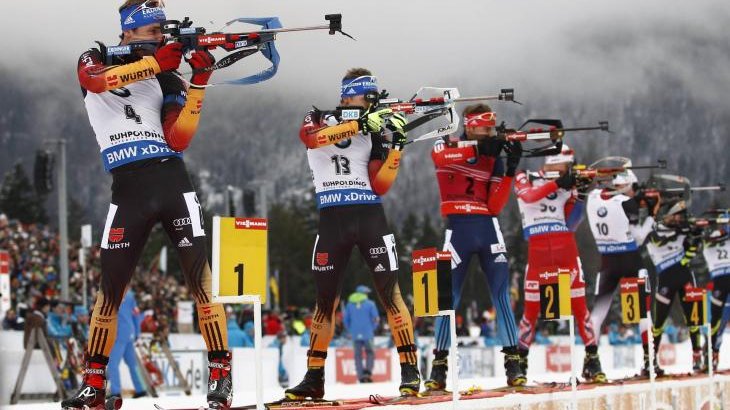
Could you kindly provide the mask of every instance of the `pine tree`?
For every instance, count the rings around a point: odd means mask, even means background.
[[[9,170],[6,174],[0,192],[0,212],[4,213],[11,219],[17,219],[24,223],[46,223],[48,218],[43,204],[44,198],[39,197],[24,170],[21,163],[19,161],[10,172]]]

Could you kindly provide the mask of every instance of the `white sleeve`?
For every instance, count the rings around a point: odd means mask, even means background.
[[[629,224],[630,231],[638,246],[641,246],[645,241],[648,236],[653,230],[653,226],[655,222],[653,216],[649,216],[645,218],[642,224]]]

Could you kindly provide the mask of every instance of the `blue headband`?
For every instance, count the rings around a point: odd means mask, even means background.
[[[154,7],[147,7],[146,2],[138,5],[131,6],[124,9],[120,12],[121,30],[125,31],[167,20],[163,8],[158,6]]]
[[[361,76],[354,79],[343,79],[341,89],[341,97],[348,97],[360,95],[364,95],[368,92],[373,91],[377,92],[378,90],[376,77],[372,76]]]

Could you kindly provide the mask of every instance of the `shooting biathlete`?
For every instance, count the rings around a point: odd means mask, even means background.
[[[452,256],[452,276],[453,308],[458,309],[470,259],[477,254],[497,313],[497,327],[499,339],[504,349],[507,384],[511,386],[523,385],[526,381],[517,350],[517,329],[509,295],[510,287],[508,263],[505,245],[497,217],[509,199],[513,178],[521,157],[521,142],[503,142],[495,139],[496,115],[487,104],[476,104],[464,108],[464,133],[461,137],[449,136],[437,140],[431,154],[434,163],[441,196],[441,213],[447,220],[444,249],[450,251]],[[436,318],[434,356],[430,377],[424,384],[429,391],[445,390],[446,385],[450,340],[449,317],[440,316]],[[504,147],[508,154],[506,167],[499,155]]]
[[[635,188],[638,183],[636,176],[631,169],[613,176],[609,187],[591,190],[586,201],[586,211],[590,228],[601,256],[601,267],[596,280],[595,297],[591,318],[594,329],[600,330],[611,307],[614,294],[622,278],[648,277],[648,273],[645,269],[640,250],[648,235],[653,231],[654,217],[658,209],[659,201],[637,198]],[[640,221],[641,207],[647,209],[647,217]],[[643,320],[640,325],[643,334],[647,325]]]
[[[703,249],[702,253],[708,268],[713,284],[711,298],[712,356],[711,360],[713,371],[717,369],[722,338],[727,321],[724,315],[725,308],[730,292],[730,226],[726,225],[707,230],[704,236],[702,244]],[[707,359],[705,366],[709,364]]]
[[[339,122],[334,116],[314,110],[307,113],[300,131],[300,138],[307,148],[308,163],[312,172],[320,218],[318,232],[314,245],[311,267],[317,293],[310,345],[307,355],[308,370],[300,384],[285,391],[288,400],[319,399],[324,396],[324,368],[327,350],[334,331],[334,313],[339,300],[347,263],[355,244],[371,270],[377,293],[385,309],[388,321],[401,363],[400,395],[416,395],[420,388],[420,382],[411,316],[402,298],[398,284],[398,257],[395,250],[395,238],[388,227],[380,196],[386,193],[395,180],[406,136],[402,129],[406,122],[405,118],[389,109],[372,110],[372,104],[377,101],[377,81],[367,69],[351,69],[342,80],[341,105],[364,109],[365,113],[357,120]],[[391,141],[385,140],[384,129],[392,135]]]
[[[535,327],[540,307],[539,274],[546,272],[555,272],[559,269],[569,270],[571,275],[571,305],[578,329],[585,346],[585,356],[582,375],[589,382],[606,382],[606,377],[602,370],[597,349],[597,337],[591,322],[585,299],[585,282],[573,231],[580,223],[585,202],[579,197],[588,187],[582,186],[576,189],[577,182],[574,174],[570,172],[570,167],[574,161],[574,152],[567,145],[563,144],[560,153],[546,158],[542,171],[536,173],[523,170],[517,174],[515,188],[522,219],[523,233],[528,242],[528,263],[524,282],[525,296],[524,312],[519,327],[519,346],[523,372],[526,373],[529,348],[535,336]],[[555,180],[546,179],[546,172],[557,172],[561,175]]]
[[[679,295],[679,300],[687,323],[690,323],[692,304],[684,301],[687,286],[697,286],[694,274],[690,268],[689,264],[696,255],[701,236],[688,227],[686,201],[675,198],[662,198],[662,203],[657,217],[658,221],[646,244],[648,253],[655,267],[657,278],[654,290],[652,311],[655,369],[657,376],[665,373],[658,365],[656,360],[664,328],[664,324],[670,312],[675,295]],[[700,370],[702,366],[702,356],[699,327],[688,325],[693,353],[693,370]],[[645,376],[649,365],[649,359],[648,344],[644,344]]]
[[[201,208],[182,159],[182,151],[188,146],[197,128],[205,92],[203,87],[211,76],[209,72],[194,74],[188,89],[174,72],[182,60],[182,44],[176,43],[161,46],[160,21],[165,18],[161,4],[136,0],[129,0],[120,9],[123,45],[134,44],[140,51],[109,65],[104,64],[105,56],[95,47],[81,54],[78,65],[78,75],[90,121],[100,147],[103,164],[113,177],[111,202],[105,225],[101,246],[101,289],[97,296],[90,326],[83,385],[73,397],[62,402],[64,409],[103,408],[106,388],[106,367],[116,338],[118,309],[151,229],[160,221],[177,249],[187,285],[196,302],[199,325],[207,346],[210,371],[207,400],[210,408],[228,408],[232,400],[231,357],[228,350],[225,315],[222,305],[211,303],[211,275],[208,262]],[[209,67],[215,62],[208,52],[192,52],[189,62],[194,69]]]

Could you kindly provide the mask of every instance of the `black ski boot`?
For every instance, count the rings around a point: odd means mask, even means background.
[[[306,373],[302,382],[296,386],[285,390],[285,399],[294,401],[305,400],[308,398],[315,400],[322,399],[324,395],[324,369],[322,366],[317,368],[309,368]]]
[[[585,347],[585,355],[582,376],[588,383],[605,383],[607,379],[605,374],[602,370],[599,356],[597,351],[598,349],[596,345],[594,345]]]
[[[526,384],[526,377],[522,370],[521,359],[516,347],[512,346],[513,347],[505,347],[502,351],[505,355],[504,360],[505,374],[506,372],[508,386],[522,386]]]
[[[359,382],[362,383],[372,383],[372,376],[370,371],[368,370],[363,370],[363,375],[360,379]]]
[[[713,350],[712,355],[711,363],[712,365],[713,372],[716,372],[717,370],[718,365],[719,361],[719,353],[717,350]]]
[[[432,366],[430,376],[430,378],[423,383],[427,391],[431,392],[438,391],[444,391],[446,387],[446,381],[448,369],[448,356],[449,352],[446,350],[442,351],[434,350],[434,358],[432,362]]]
[[[646,377],[650,377],[650,369],[648,349],[647,345],[644,345],[644,362],[643,367],[641,372],[641,376]],[[656,377],[660,377],[664,375],[664,370],[658,366],[657,354],[655,352],[654,359],[654,372]]]
[[[63,410],[104,410],[106,405],[105,401],[106,391],[106,366],[109,359],[102,356],[96,356],[86,361],[84,369],[84,374],[82,383],[75,395],[68,399],[62,401],[61,405]]]
[[[517,353],[519,357],[519,362],[521,370],[521,372],[525,377],[526,378],[528,367],[528,362],[529,350],[526,349],[518,348]]]
[[[121,396],[122,395],[112,395],[105,399],[105,410],[117,410],[121,409],[123,400]]]
[[[696,349],[698,350],[693,350],[693,372],[698,373],[698,372],[702,372],[706,370],[703,352],[701,349]]]
[[[419,394],[421,381],[419,370],[415,364],[401,363],[401,382],[399,389],[401,396],[416,396]]]
[[[231,358],[231,353],[227,351],[210,351],[208,354],[209,379],[208,386],[207,400],[209,409],[229,409],[232,401],[232,381]]]

